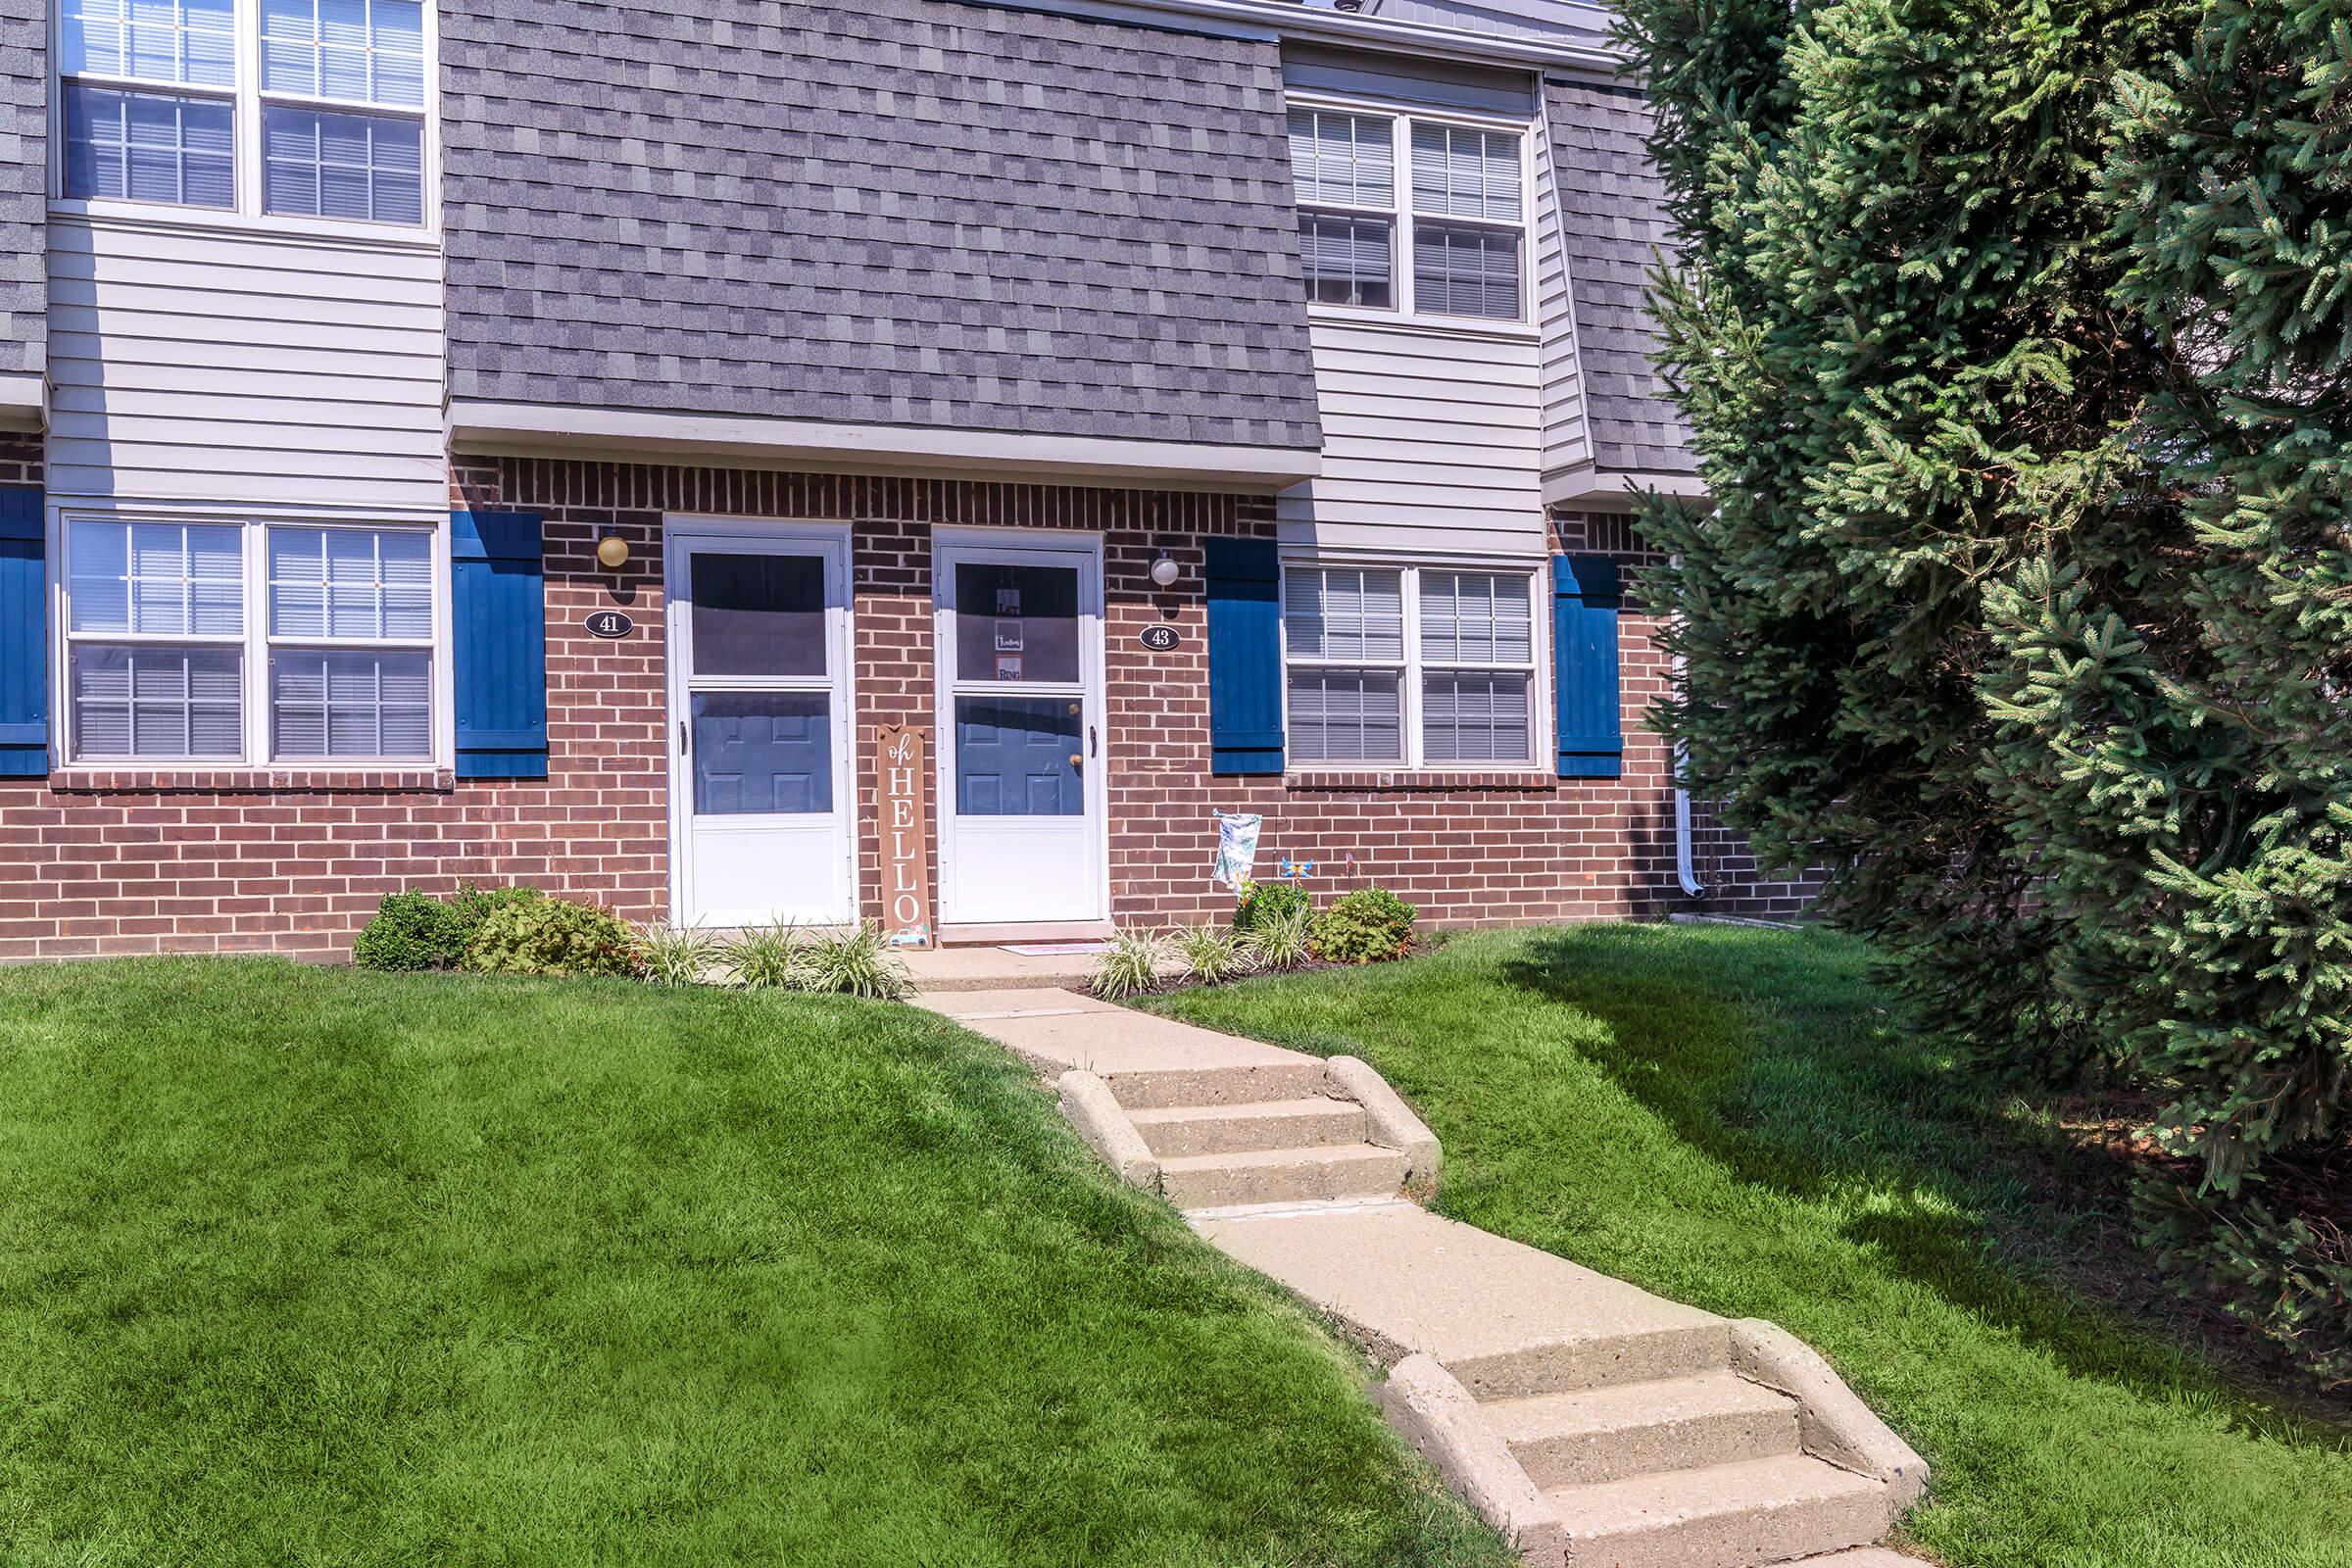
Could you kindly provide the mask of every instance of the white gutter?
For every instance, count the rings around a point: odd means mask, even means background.
[[[1033,9],[1102,19],[1181,25],[1185,22],[1223,24],[1221,30],[1245,27],[1260,36],[1275,35],[1405,55],[1538,70],[1568,70],[1615,80],[1626,56],[1600,39],[1587,44],[1517,34],[1488,34],[1363,14],[1322,10],[1287,0],[1029,0]]]

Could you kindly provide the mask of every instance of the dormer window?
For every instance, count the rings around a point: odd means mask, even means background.
[[[1374,114],[1344,107],[1294,105],[1289,114],[1289,132],[1299,221],[1302,266],[1309,301],[1320,305],[1421,316],[1517,321],[1525,318],[1526,189],[1524,130],[1404,115]]]
[[[63,196],[70,200],[127,201],[253,214],[408,225],[423,223],[429,22],[422,0],[64,0],[59,50]]]

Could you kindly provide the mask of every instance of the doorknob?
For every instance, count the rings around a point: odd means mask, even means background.
[[[1072,768],[1077,768],[1081,766],[1083,761],[1082,754],[1074,752],[1069,755],[1068,760]]]

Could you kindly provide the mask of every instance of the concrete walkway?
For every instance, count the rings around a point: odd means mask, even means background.
[[[1922,1491],[1926,1466],[1809,1349],[1768,1323],[1731,1321],[1674,1302],[1541,1250],[1431,1214],[1405,1197],[1434,1187],[1441,1152],[1425,1125],[1365,1063],[1347,1057],[1325,1059],[1155,1017],[1064,990],[1020,988],[923,994],[918,1003],[1003,1043],[1057,1085],[1064,1114],[1128,1182],[1168,1198],[1207,1241],[1333,1316],[1390,1370],[1377,1395],[1391,1421],[1428,1455],[1452,1488],[1515,1543],[1528,1562],[1578,1568],[1753,1568],[1800,1560],[1844,1568],[1879,1568],[1911,1560],[1870,1547]]]

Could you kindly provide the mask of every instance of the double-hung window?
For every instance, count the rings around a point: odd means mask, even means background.
[[[74,516],[66,524],[68,750],[73,762],[423,762],[434,757],[434,533],[427,527]]]
[[[1536,761],[1537,664],[1533,572],[1522,568],[1352,564],[1294,562],[1284,571],[1287,730],[1290,759],[1297,764],[1414,766],[1527,765]]]
[[[60,85],[63,196],[72,199],[118,199],[256,214],[416,225],[425,221],[426,16],[422,0],[61,0]]]
[[[1526,248],[1525,131],[1422,117],[1301,105],[1291,108],[1288,122],[1306,290],[1313,303],[1425,316],[1519,320],[1525,317],[1523,269]]]

